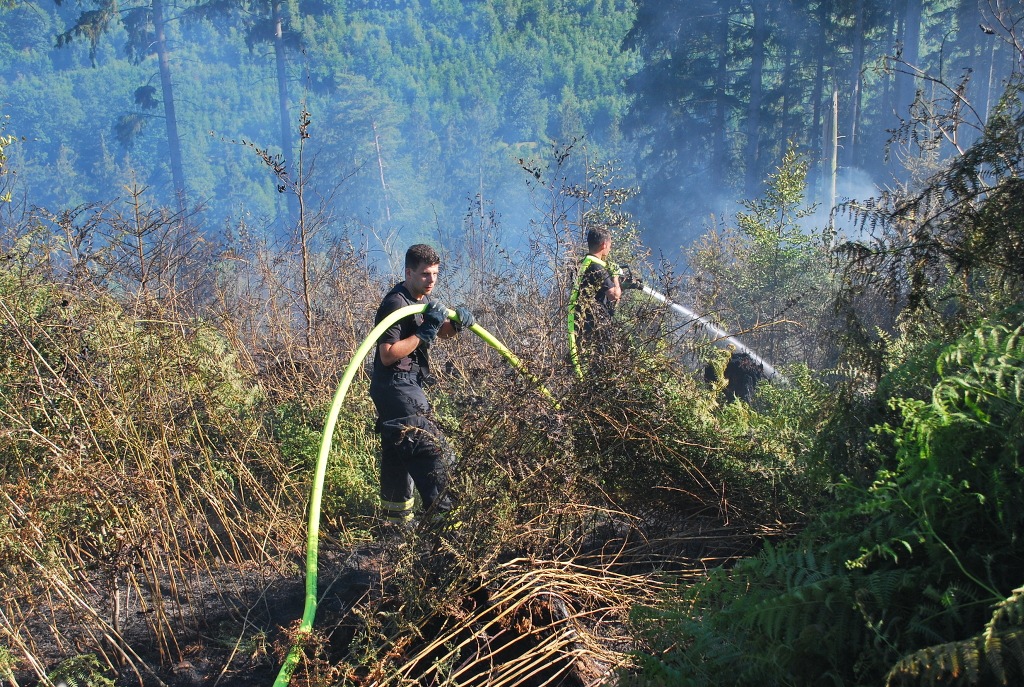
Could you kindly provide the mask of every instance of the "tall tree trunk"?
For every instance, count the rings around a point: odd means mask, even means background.
[[[894,115],[898,113],[898,104],[899,92],[897,75],[891,70],[887,70],[885,77],[883,93],[883,101],[890,113]],[[895,43],[899,41],[903,31],[903,20],[904,14],[901,10],[902,6],[891,8],[892,14],[890,18],[890,42]]]
[[[826,159],[824,144],[822,140],[822,113],[825,73],[825,54],[830,45],[831,0],[822,0],[818,6],[819,19],[818,26],[820,39],[818,43],[819,47],[816,54],[816,61],[814,81],[811,95],[812,107],[811,139],[810,147],[820,162],[812,167],[808,185],[815,197],[819,197],[821,180],[825,178],[823,171]]]
[[[972,77],[972,83],[967,97],[977,104],[976,108],[983,121],[987,123],[993,95],[994,59],[996,46],[1002,42],[995,33],[995,28],[991,25],[994,17],[982,14],[980,23],[977,1],[968,0],[958,0],[956,16],[956,21],[959,32],[958,43],[967,45],[964,57],[958,65],[959,69],[973,69],[978,74]]]
[[[902,59],[911,68],[919,66],[920,50],[920,39],[922,12],[921,0],[906,0],[904,11],[902,17],[902,41],[903,48]],[[918,80],[912,76],[905,74],[897,74],[896,79],[896,97],[895,101],[898,116],[906,118],[910,106],[914,101],[918,84]],[[908,71],[909,67],[903,67],[903,71]]]
[[[274,27],[274,50],[278,91],[280,127],[280,143],[284,168],[293,182],[297,182],[297,171],[292,159],[292,142],[291,124],[289,112],[289,98],[286,57],[283,26],[284,24],[282,0],[272,0],[272,19]],[[289,223],[293,223],[297,220],[298,206],[298,199],[294,193],[288,192],[287,197]]]
[[[844,148],[844,163],[846,167],[854,167],[858,161],[857,148],[859,144],[858,135],[859,119],[861,115],[862,83],[862,77],[865,47],[864,34],[864,0],[857,0],[855,11],[851,72],[850,76],[852,89],[850,107],[849,133]]]
[[[163,7],[163,0],[152,0],[153,19],[156,36],[156,48],[158,60],[169,152],[169,158],[175,195],[178,201],[179,209],[183,211],[186,205],[186,193],[180,142],[177,126],[175,107],[166,40]]]
[[[992,39],[989,48],[987,81],[985,85],[985,106],[983,114],[984,122],[988,124],[993,99],[999,97],[995,87],[995,62],[996,48],[1000,46],[998,39]]]
[[[830,129],[831,135],[830,147],[832,151],[830,162],[829,213],[831,229],[831,219],[836,208],[837,191],[838,161],[839,157],[838,153],[839,147],[839,95],[837,89],[833,91],[831,112],[832,120]]]
[[[390,224],[391,218],[389,192],[385,176],[385,170],[380,143],[375,120],[372,120],[371,125],[374,136],[374,141],[378,164],[378,168],[386,214],[386,219]]]
[[[795,140],[793,129],[790,125],[790,112],[793,102],[799,99],[799,84],[795,83],[793,76],[794,48],[792,41],[786,40],[782,82],[782,100],[780,112],[779,130],[781,134],[779,142],[782,146],[783,155],[788,147],[788,141]]]
[[[746,126],[747,137],[745,157],[746,166],[746,191],[749,197],[757,196],[761,179],[760,158],[760,136],[764,62],[765,58],[766,23],[766,0],[750,0],[753,23],[749,78],[749,86],[750,90]]]
[[[728,137],[726,129],[729,105],[729,75],[728,71],[729,45],[729,15],[727,9],[722,15],[718,27],[718,35],[717,46],[719,52],[715,76],[715,109],[713,117],[713,127],[712,178],[716,180],[723,180],[727,178],[726,169],[728,164],[727,155],[727,141]]]

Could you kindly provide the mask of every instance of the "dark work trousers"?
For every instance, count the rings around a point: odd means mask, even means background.
[[[377,427],[381,437],[380,489],[381,505],[385,519],[394,522],[405,522],[413,517],[413,488],[419,492],[424,508],[445,511],[452,507],[443,493],[448,483],[449,466],[445,456],[445,440],[440,430],[427,416],[430,411],[427,399],[415,373],[395,373],[383,384],[371,383],[370,393],[378,412]]]
[[[577,349],[579,358],[583,367],[587,370],[589,375],[604,375],[617,368],[614,324],[610,315],[603,311],[603,307],[599,304],[590,304],[593,309],[602,308],[602,312],[591,312],[582,320],[582,324],[577,335]]]

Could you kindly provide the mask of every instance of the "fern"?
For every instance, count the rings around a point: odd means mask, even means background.
[[[1016,535],[1024,526],[1024,505],[1020,501],[1024,472],[1019,460],[1022,441],[1021,377],[1024,366],[1022,326],[986,323],[934,356],[936,380],[924,398],[894,398],[891,405],[903,422],[879,428],[891,441],[892,451],[868,488],[846,485],[837,492],[843,501],[797,538],[778,546],[766,544],[760,554],[714,574],[687,592],[669,615],[648,614],[648,631],[656,629],[661,653],[645,662],[645,675],[661,666],[688,677],[682,684],[710,685],[723,673],[736,685],[880,684],[952,682],[987,684],[1024,677],[1024,601],[1019,567],[1024,544]]]
[[[965,685],[1007,684],[1024,678],[1024,586],[1014,590],[1012,595],[998,604],[983,631],[966,639],[929,646],[914,652],[900,659],[886,677],[886,685],[897,685],[909,680],[932,683],[958,681]]]
[[[57,687],[114,687],[115,681],[103,675],[103,669],[95,654],[80,654],[64,660],[53,670],[47,676],[48,681]]]
[[[1010,424],[1005,428],[1012,431],[1014,422],[1019,427],[1021,416],[1024,411],[1024,325],[1011,329],[1002,324],[976,330],[971,346],[956,346],[940,357],[938,368],[944,379],[934,390],[933,403],[939,416],[946,422],[960,421],[972,425],[981,426],[991,423],[995,417],[1001,417]]]

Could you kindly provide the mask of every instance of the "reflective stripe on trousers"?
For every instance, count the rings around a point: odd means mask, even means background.
[[[381,503],[382,515],[387,522],[400,523],[398,524],[409,522],[413,517],[414,498],[403,501],[390,501],[381,499]]]

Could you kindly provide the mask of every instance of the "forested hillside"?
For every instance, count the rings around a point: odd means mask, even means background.
[[[892,131],[929,112],[925,100],[947,100],[962,91],[959,112],[975,128],[987,118],[1017,60],[997,8],[969,0],[882,2],[631,2],[611,0],[580,2],[225,2],[57,3],[16,1],[6,8],[0,32],[0,112],[23,141],[8,152],[22,180],[23,200],[50,209],[113,201],[134,183],[146,188],[152,204],[183,208],[211,236],[227,226],[282,230],[297,202],[246,143],[282,161],[290,185],[301,183],[312,206],[324,208],[333,226],[359,224],[379,235],[428,233],[435,226],[457,226],[476,199],[505,218],[510,237],[522,237],[533,214],[522,191],[520,162],[544,160],[551,146],[585,141],[592,159],[617,160],[627,184],[645,188],[632,207],[650,245],[674,257],[709,225],[734,211],[740,199],[755,197],[791,142],[810,157],[809,197],[826,209],[845,197],[866,197],[877,187],[905,181],[908,150],[886,146]],[[978,130],[964,129],[943,138],[940,156],[970,144]]]
[[[12,685],[538,686],[659,685],[1010,685],[1024,682],[1024,259],[1024,10],[994,2],[653,2],[255,1],[48,4],[0,0],[0,681]],[[431,344],[431,419],[448,437],[451,512],[418,512],[406,528],[387,523],[380,493],[381,428],[369,391],[375,314],[384,294],[402,278],[405,247],[423,239],[442,255],[435,298],[477,322]],[[577,336],[587,230],[608,228],[614,239],[606,265],[624,287],[595,344]]]
[[[166,3],[17,3],[5,10],[0,38],[0,111],[23,142],[8,152],[28,203],[52,209],[114,201],[131,185],[146,187],[149,203],[178,207],[175,197],[207,234],[243,223],[256,232],[285,225],[296,184],[302,183],[308,206],[327,212],[333,228],[356,223],[383,237],[401,231],[405,240],[433,235],[439,227],[458,226],[474,199],[511,216],[520,232],[529,215],[519,160],[547,154],[552,144],[586,138],[593,155],[608,158],[617,153],[627,101],[621,83],[636,67],[635,53],[622,50],[621,41],[631,24],[632,8],[624,1],[594,2],[488,2]],[[265,168],[255,148],[281,160],[287,185]]]

